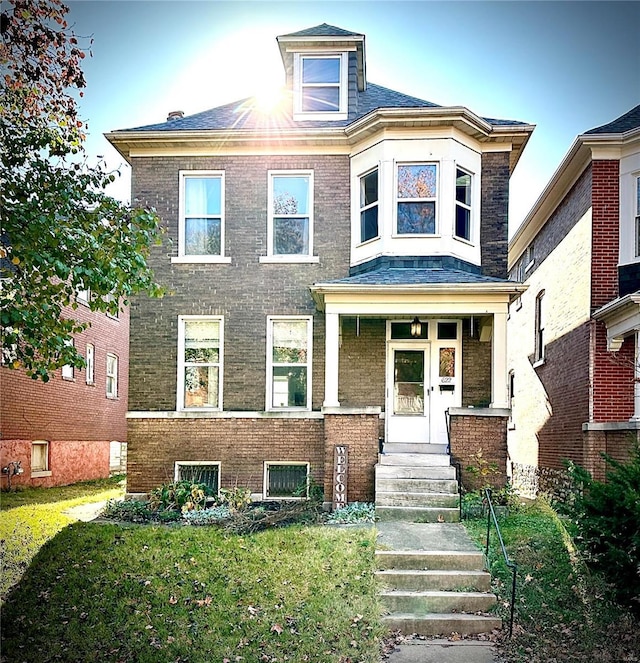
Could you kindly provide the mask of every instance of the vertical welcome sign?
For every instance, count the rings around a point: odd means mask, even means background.
[[[343,507],[347,505],[347,483],[348,461],[348,446],[342,445],[334,446],[334,454],[333,509],[335,510]]]

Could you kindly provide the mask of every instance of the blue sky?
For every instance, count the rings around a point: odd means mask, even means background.
[[[93,37],[92,56],[83,62],[88,85],[80,105],[81,115],[89,124],[88,152],[92,160],[102,154],[112,168],[121,166],[122,176],[110,193],[128,201],[130,183],[129,168],[101,134],[108,131],[164,121],[169,111],[183,110],[187,115],[246,97],[283,82],[283,71],[275,37],[325,22],[366,35],[367,76],[370,81],[442,105],[463,105],[481,116],[526,121],[537,126],[511,179],[510,232],[514,232],[567,152],[576,135],[614,119],[640,103],[640,2],[455,1],[335,0],[284,2],[261,0],[212,1],[152,0],[90,0],[69,2],[69,19],[77,35]]]

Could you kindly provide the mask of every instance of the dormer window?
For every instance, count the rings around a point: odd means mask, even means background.
[[[294,61],[295,71],[295,111],[296,119],[347,119],[347,54],[331,54],[315,54],[311,55],[297,54]]]

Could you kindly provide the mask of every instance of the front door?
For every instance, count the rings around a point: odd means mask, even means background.
[[[387,442],[429,442],[430,378],[430,343],[405,343],[397,342],[390,344],[388,361],[386,421],[387,425]]]

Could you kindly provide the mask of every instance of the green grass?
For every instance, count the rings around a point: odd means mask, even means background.
[[[584,662],[615,663],[638,660],[635,656],[640,649],[640,633],[631,616],[610,600],[610,590],[598,575],[590,573],[573,544],[562,520],[549,505],[542,501],[538,501],[499,521],[509,556],[518,566],[514,637],[501,643],[501,652],[510,663],[559,663]],[[495,591],[498,596],[498,610],[504,622],[508,624],[511,589],[511,570],[505,565],[493,527],[489,559]],[[483,547],[486,535],[486,519],[464,521],[468,530]]]
[[[32,488],[9,492],[1,492],[0,497],[0,559],[2,570],[0,581],[0,599],[4,600],[8,591],[18,582],[40,548],[65,527],[76,520],[63,512],[75,506],[121,497],[125,491],[121,476],[108,479],[80,483],[65,487],[44,489]]]
[[[242,537],[211,528],[144,525],[131,527],[108,523],[76,523],[66,528],[44,545],[3,608],[3,654],[11,661],[134,661],[138,663],[165,661],[232,661],[301,662],[305,661],[377,663],[380,659],[379,640],[383,633],[378,620],[380,612],[373,569],[375,534],[372,527],[350,531],[333,528],[294,526]]]

